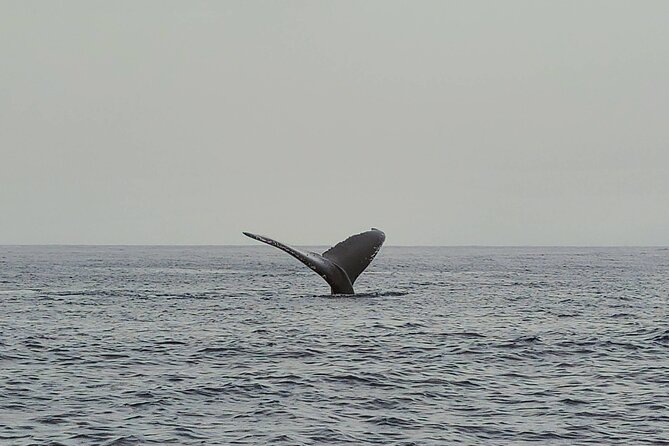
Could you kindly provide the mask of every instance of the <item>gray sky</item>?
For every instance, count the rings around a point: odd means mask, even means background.
[[[388,244],[581,245],[669,245],[669,1],[263,1],[112,1],[0,1],[0,243],[252,244],[239,231],[260,232],[294,244],[329,244],[373,226],[385,230]]]

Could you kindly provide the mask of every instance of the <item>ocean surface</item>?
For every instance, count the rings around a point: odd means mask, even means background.
[[[576,445],[581,444],[669,444],[669,248],[383,248],[367,271],[358,278],[355,297],[330,297],[328,284],[296,260],[272,247],[0,246],[0,445],[139,445],[143,444],[216,445],[377,444],[381,445],[508,444]]]

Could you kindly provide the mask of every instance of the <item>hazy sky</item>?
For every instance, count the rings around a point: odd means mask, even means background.
[[[327,244],[374,226],[385,230],[388,244],[580,245],[669,244],[669,1],[493,1],[111,1],[0,1],[0,243],[174,244],[253,244],[240,231],[260,232],[294,244]]]

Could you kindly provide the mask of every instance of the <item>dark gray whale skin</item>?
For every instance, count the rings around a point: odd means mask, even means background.
[[[371,230],[352,236],[321,254],[298,249],[264,236],[246,232],[242,233],[247,236],[280,249],[295,257],[318,274],[330,285],[332,294],[354,294],[353,284],[357,278],[366,268],[377,254],[385,240],[385,235],[380,229],[372,228]]]

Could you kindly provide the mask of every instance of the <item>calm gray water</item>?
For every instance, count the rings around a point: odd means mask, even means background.
[[[357,297],[330,297],[328,284],[293,258],[269,247],[0,247],[0,445],[269,444],[417,444],[669,444],[669,249],[659,248],[384,248],[356,284]]]

